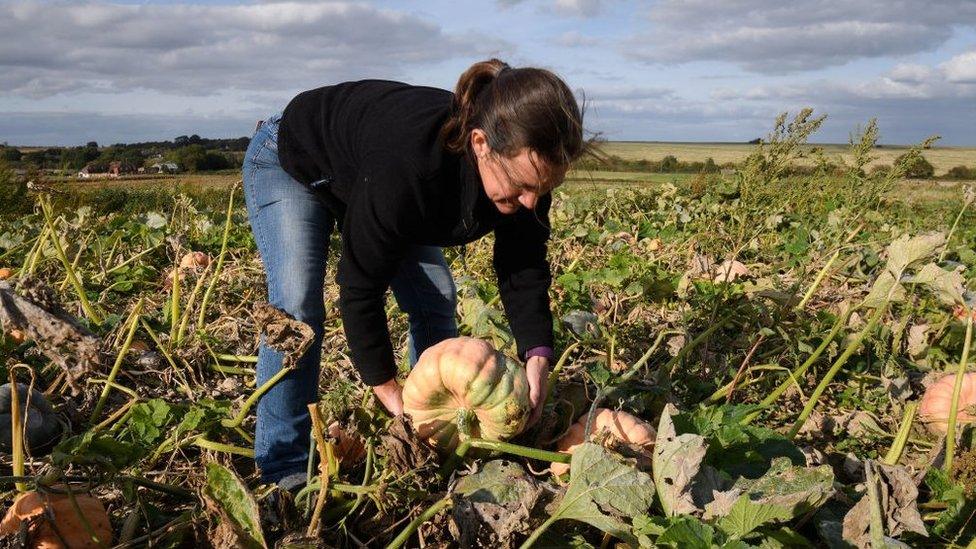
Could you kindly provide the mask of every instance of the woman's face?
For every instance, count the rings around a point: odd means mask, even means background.
[[[523,207],[530,210],[534,209],[539,198],[560,184],[565,174],[565,169],[550,169],[545,165],[534,151],[524,148],[514,157],[504,157],[498,154],[492,154],[483,131],[475,129],[472,133],[472,147],[477,160],[480,177],[486,194],[502,214],[513,214]]]

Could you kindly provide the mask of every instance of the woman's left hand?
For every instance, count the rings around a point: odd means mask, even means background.
[[[548,392],[549,359],[539,356],[534,356],[529,358],[526,364],[526,370],[529,386],[529,399],[532,410],[527,427],[531,427],[540,419],[545,403]]]

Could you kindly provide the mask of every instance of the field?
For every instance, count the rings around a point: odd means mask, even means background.
[[[0,286],[0,374],[35,386],[54,406],[58,434],[35,443],[32,454],[2,453],[4,503],[19,490],[36,489],[52,497],[89,492],[106,505],[113,542],[126,547],[262,547],[282,538],[277,547],[748,547],[973,547],[976,537],[976,430],[966,413],[935,412],[919,403],[933,382],[949,375],[949,387],[974,369],[971,347],[976,269],[976,221],[971,184],[905,180],[896,169],[882,174],[785,175],[796,153],[775,143],[733,173],[702,176],[624,172],[575,173],[555,194],[551,217],[552,305],[558,358],[543,419],[506,443],[470,437],[456,449],[433,450],[400,418],[390,418],[355,376],[335,305],[336,236],[326,275],[327,314],[313,457],[308,486],[294,497],[259,482],[253,463],[254,404],[263,391],[253,380],[257,341],[294,325],[255,306],[266,299],[263,274],[234,174],[60,184],[22,196],[29,206],[0,216],[0,268],[10,268]],[[459,288],[458,322],[462,334],[484,339],[512,357],[514,344],[499,300],[490,237],[446,253]],[[593,431],[571,455],[558,452],[560,438],[599,407],[625,411],[657,431],[647,440]],[[389,301],[393,347],[404,357],[407,321]],[[943,406],[965,411],[969,392],[950,392]],[[682,154],[640,143],[631,154]],[[300,334],[274,343],[300,349]],[[549,470],[552,462],[570,465],[561,477]],[[27,320],[9,310],[32,310]]]
[[[609,142],[602,147],[607,154],[617,156],[625,160],[659,160],[667,155],[673,155],[681,162],[703,161],[710,157],[718,164],[742,162],[754,149],[756,145],[727,143]],[[923,151],[923,156],[935,167],[935,176],[943,175],[951,168],[957,166],[976,166],[976,148],[966,147],[948,147],[934,146],[930,149]],[[905,146],[886,146],[875,148],[872,152],[873,160],[866,165],[868,169],[880,165],[892,165],[896,158],[910,149]],[[808,145],[802,149],[807,153],[814,148],[820,148],[829,159],[839,159],[849,162],[851,158],[850,148],[846,145],[832,144]],[[808,163],[808,159],[800,158],[798,164]]]

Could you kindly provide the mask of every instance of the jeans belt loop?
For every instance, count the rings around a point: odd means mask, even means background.
[[[328,176],[324,178],[310,183],[310,187],[314,190],[318,190],[324,187],[330,186],[334,180],[332,176]]]

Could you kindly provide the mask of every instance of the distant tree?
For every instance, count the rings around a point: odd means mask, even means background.
[[[90,141],[86,144],[86,148],[95,149],[99,148],[98,147],[98,143],[95,141]]]
[[[188,143],[192,145],[193,144],[202,144],[202,139],[199,135],[195,134],[192,134],[188,139]]]
[[[963,165],[951,167],[946,174],[946,179],[963,180],[972,180],[976,179],[976,167],[970,168]]]
[[[755,145],[763,143],[762,142],[762,138],[756,138],[747,142],[749,144]]]
[[[905,176],[910,178],[921,179],[926,179],[934,177],[934,166],[921,155],[910,156],[908,152],[897,157],[894,163],[897,165],[905,163]]]
[[[0,151],[0,159],[7,162],[16,162],[20,161],[23,155],[20,150],[14,147],[10,147],[4,146]]]
[[[667,155],[661,160],[660,165],[660,172],[665,173],[672,173],[676,172],[679,165],[679,163],[676,157],[672,155]]]
[[[175,138],[173,142],[177,147],[183,147],[189,144],[189,136],[183,135]]]
[[[717,165],[712,157],[707,157],[701,170],[705,173],[718,173],[720,170],[719,166]]]

